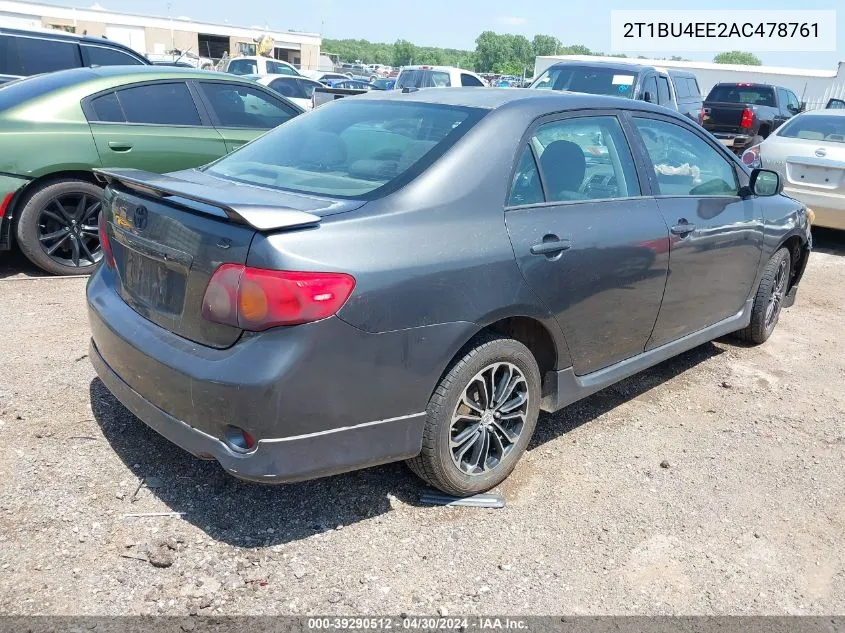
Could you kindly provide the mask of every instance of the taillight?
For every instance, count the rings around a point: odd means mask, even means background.
[[[753,124],[753,120],[754,114],[751,108],[746,107],[742,113],[742,116],[740,122],[740,128],[751,128]]]
[[[758,144],[745,151],[742,155],[741,159],[744,165],[753,168],[757,168],[761,167],[760,148]]]
[[[100,243],[106,262],[110,268],[115,268],[115,262],[107,232],[106,227],[105,213],[101,211],[98,218],[98,230]]]
[[[252,331],[259,331],[278,326],[300,324],[319,320],[332,316],[342,307],[354,289],[356,279],[345,273],[280,271],[248,267],[236,264],[223,264],[213,274],[203,298],[202,315],[207,320]]]

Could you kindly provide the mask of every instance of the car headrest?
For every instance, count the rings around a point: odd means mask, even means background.
[[[580,146],[571,141],[557,140],[549,144],[544,150],[540,158],[541,165],[547,186],[551,194],[556,195],[563,191],[574,192],[579,192],[586,172],[586,160]]]

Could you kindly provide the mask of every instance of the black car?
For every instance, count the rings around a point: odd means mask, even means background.
[[[128,47],[108,39],[73,34],[57,30],[29,30],[0,27],[0,81],[13,79],[60,70],[89,66],[132,65],[150,65],[150,60]]]
[[[99,218],[105,262],[87,283],[92,363],[106,387],[147,425],[198,457],[215,459],[236,477],[270,484],[305,479],[403,459],[427,482],[453,495],[468,495],[492,488],[507,476],[529,444],[541,409],[552,412],[666,359],[728,333],[758,345],[771,336],[783,308],[792,304],[810,253],[810,226],[804,205],[780,194],[782,182],[772,170],[746,171],[739,160],[687,117],[640,101],[550,91],[458,88],[445,90],[377,91],[335,101],[290,121],[209,166],[163,176],[134,170],[100,171],[109,184]]]
[[[711,89],[704,102],[701,124],[726,146],[739,155],[749,148],[759,144],[788,119],[804,110],[806,105],[800,101],[794,92],[786,88],[767,84],[749,83],[718,83]]]

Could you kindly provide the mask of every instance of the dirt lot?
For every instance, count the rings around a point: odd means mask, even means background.
[[[727,340],[705,345],[554,415],[542,415],[533,447],[501,490],[508,503],[501,511],[420,506],[421,484],[400,464],[278,488],[244,484],[225,475],[214,463],[200,462],[159,437],[121,407],[96,378],[86,356],[88,336],[82,279],[35,278],[5,257],[0,272],[0,439],[0,614],[184,614],[309,613],[686,614],[830,614],[845,610],[845,236],[822,233],[794,308],[785,313],[773,338],[761,348],[745,348]],[[183,512],[181,517],[126,518],[127,513]]]

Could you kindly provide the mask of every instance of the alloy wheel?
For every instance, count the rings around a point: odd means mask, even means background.
[[[485,474],[498,466],[516,445],[525,426],[528,414],[529,394],[526,378],[515,364],[504,362],[497,362],[486,367],[473,377],[463,391],[453,413],[450,429],[450,448],[453,462],[463,473],[473,476]]]
[[[780,262],[772,287],[765,314],[765,325],[768,330],[776,323],[782,306],[787,282],[788,272],[788,261],[784,258]]]
[[[51,199],[39,212],[37,224],[37,236],[43,250],[51,259],[63,265],[81,268],[95,265],[102,257],[97,222],[101,207],[100,199],[84,193],[66,193]]]

